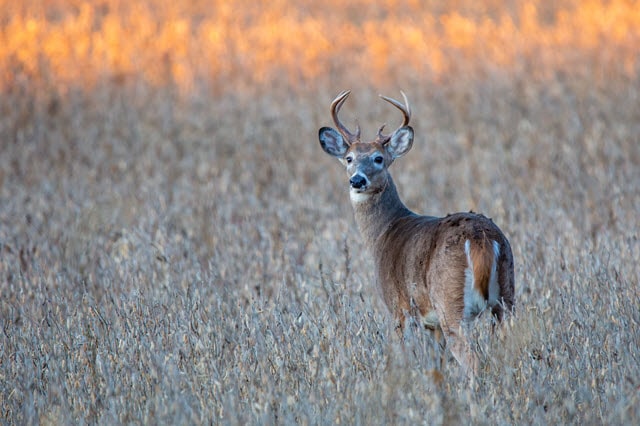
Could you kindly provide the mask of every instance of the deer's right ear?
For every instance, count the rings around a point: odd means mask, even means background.
[[[349,144],[347,143],[339,132],[332,128],[328,127],[322,127],[319,131],[319,140],[321,145],[323,149],[326,153],[335,157],[341,158],[345,155],[349,148]]]

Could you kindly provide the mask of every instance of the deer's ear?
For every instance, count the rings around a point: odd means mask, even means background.
[[[347,143],[339,132],[332,128],[328,127],[322,127],[319,131],[319,138],[320,144],[325,152],[330,155],[335,157],[342,158],[346,153],[349,148],[349,144]]]
[[[413,143],[413,139],[414,133],[412,127],[408,126],[405,126],[400,128],[394,132],[386,145],[388,153],[395,159],[407,153],[411,148]]]

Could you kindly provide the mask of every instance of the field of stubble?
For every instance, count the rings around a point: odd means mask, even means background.
[[[587,62],[582,69],[540,75],[532,69],[492,74],[392,82],[381,87],[364,80],[332,78],[330,82],[259,89],[253,96],[231,91],[194,90],[188,94],[171,84],[155,85],[128,76],[98,79],[96,84],[63,90],[45,79],[17,78],[0,95],[0,423],[5,424],[634,424],[640,423],[640,78],[621,73],[608,78],[589,72],[598,66]],[[379,91],[397,98],[402,88],[411,100],[416,137],[413,150],[391,167],[402,198],[412,210],[432,216],[471,209],[492,217],[510,239],[516,263],[516,313],[491,335],[486,317],[467,330],[483,363],[478,377],[471,383],[448,352],[428,332],[410,328],[403,343],[396,338],[389,315],[373,282],[372,264],[357,232],[349,202],[347,180],[338,162],[323,153],[317,141],[317,128],[331,124],[328,105],[339,90],[354,89],[341,117],[350,124],[357,117],[367,138],[385,121],[392,127],[400,120],[398,112],[377,97]]]
[[[415,331],[402,346],[394,336],[386,309],[372,283],[371,263],[352,220],[345,178],[338,163],[323,154],[317,142],[317,127],[329,124],[328,104],[335,93],[324,91],[288,97],[267,94],[251,101],[238,97],[177,99],[170,90],[108,86],[89,93],[70,93],[65,100],[25,93],[2,97],[0,203],[1,262],[0,404],[3,423],[358,423],[584,423],[631,424],[639,420],[640,370],[639,212],[640,207],[639,82],[612,91],[559,80],[537,85],[513,81],[442,87],[405,88],[412,102],[417,139],[412,152],[392,166],[401,194],[411,208],[431,215],[471,209],[489,214],[509,236],[516,260],[517,313],[493,336],[483,320],[471,332],[485,364],[477,380],[470,384],[454,361],[427,332]],[[344,117],[357,115],[370,137],[379,122],[399,119],[367,88],[354,92]]]

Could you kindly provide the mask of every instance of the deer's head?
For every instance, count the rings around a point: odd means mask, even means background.
[[[381,192],[386,188],[389,180],[388,168],[394,160],[409,151],[413,142],[413,130],[409,125],[411,113],[408,101],[403,92],[404,104],[390,98],[382,96],[380,97],[398,108],[403,114],[403,124],[391,134],[383,134],[384,124],[380,127],[376,139],[370,142],[361,142],[360,137],[360,127],[353,133],[341,122],[338,116],[339,111],[349,95],[351,91],[344,91],[335,98],[331,105],[331,113],[337,129],[323,126],[319,131],[319,138],[321,146],[326,153],[339,159],[346,168],[349,179],[351,193],[354,200],[366,198],[370,195]]]

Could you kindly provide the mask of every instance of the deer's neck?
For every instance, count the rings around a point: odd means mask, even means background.
[[[374,245],[376,241],[390,226],[393,222],[402,217],[408,216],[413,214],[402,202],[399,197],[396,187],[390,175],[389,174],[387,184],[383,190],[377,193],[364,195],[351,193],[351,199],[354,210],[356,222],[366,244],[370,247]]]

